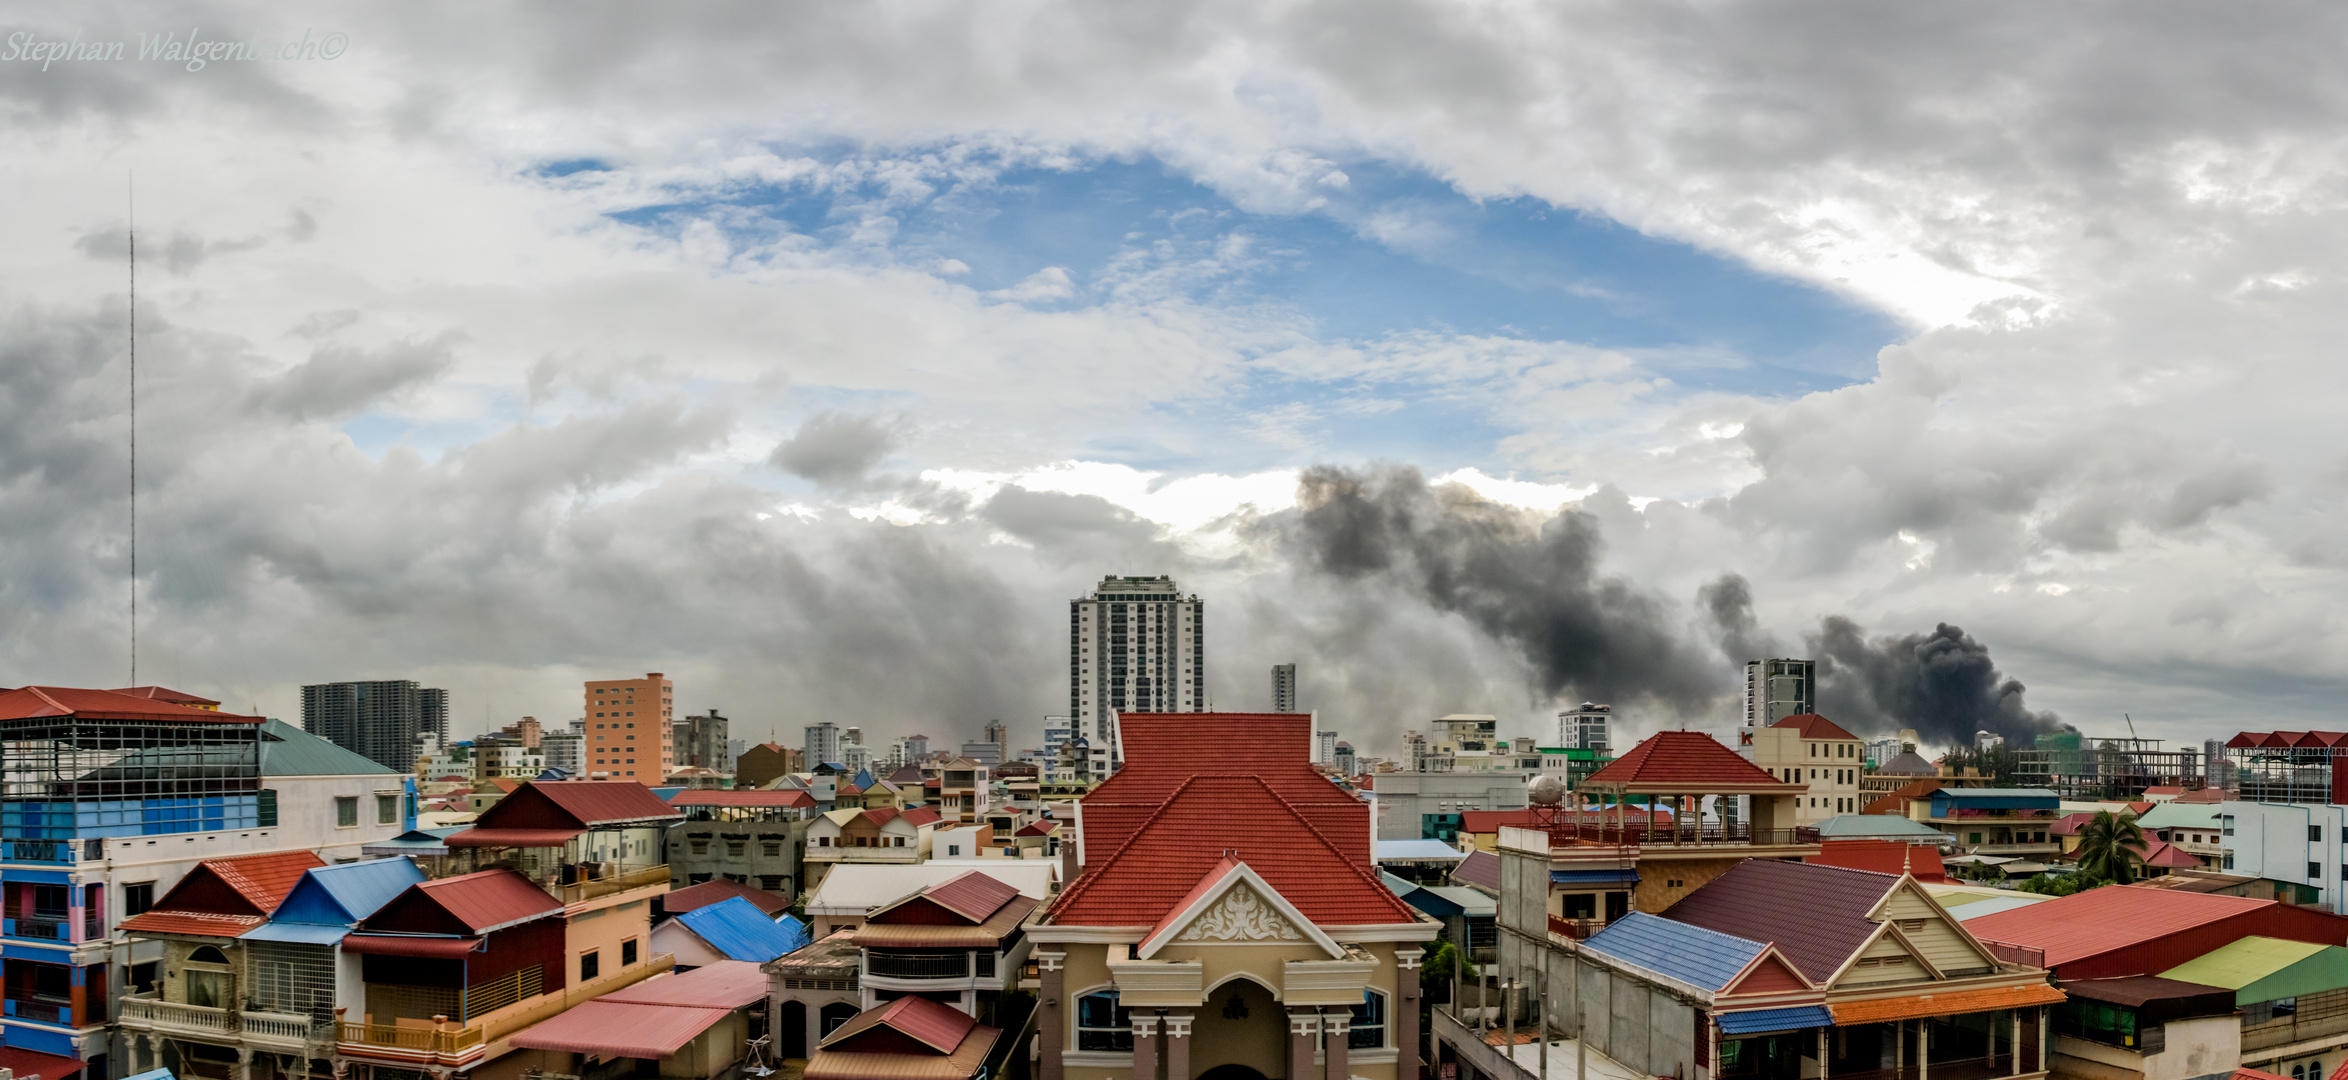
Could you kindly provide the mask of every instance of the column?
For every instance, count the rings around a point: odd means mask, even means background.
[[[1158,1047],[1157,1042],[1158,1018],[1155,1014],[1145,1015],[1136,1013],[1131,1018],[1133,1037],[1133,1065],[1131,1074],[1132,1080],[1157,1080]]]
[[[1393,1024],[1398,1055],[1395,1074],[1396,1080],[1418,1080],[1420,1065],[1419,1011],[1421,1000],[1419,969],[1424,952],[1417,949],[1398,949],[1396,988]]]
[[[1314,1042],[1318,1027],[1318,1018],[1314,1010],[1307,1006],[1289,1006],[1288,1011],[1291,1030],[1288,1080],[1312,1080],[1315,1047]]]
[[[131,1049],[135,1057],[140,1046],[144,1046],[146,1065],[142,1071],[150,1071],[163,1067],[160,1047],[157,1036],[150,1032],[136,1036],[132,1042]]]
[[[1191,1011],[1167,1011],[1163,1019],[1165,1038],[1165,1080],[1190,1080],[1191,1027],[1195,1016]]]
[[[1327,1080],[1347,1080],[1350,1075],[1348,1055],[1349,1051],[1350,1013],[1343,1009],[1323,1014],[1324,1048]]]
[[[1917,1080],[1928,1080],[1929,1044],[1929,1018],[1919,1018],[1917,1025],[1917,1059],[1918,1073]]]
[[[1038,950],[1033,953],[1039,968],[1039,1002],[1041,1009],[1038,1024],[1040,1046],[1038,1080],[1064,1080],[1062,1056],[1072,1023],[1071,1012],[1073,1005],[1063,1001],[1065,952]],[[811,1038],[808,1044],[812,1053],[814,1042]],[[811,1023],[814,1010],[810,1009]]]
[[[237,1049],[236,1080],[254,1080],[252,1067],[253,1051],[250,1047],[240,1045]]]

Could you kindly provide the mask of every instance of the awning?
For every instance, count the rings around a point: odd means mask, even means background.
[[[474,938],[436,938],[352,933],[342,939],[344,951],[363,954],[449,960],[462,960],[486,939]]]
[[[2058,1004],[2066,999],[2066,994],[2052,986],[2041,983],[2024,986],[1917,995],[1835,1004],[1831,1008],[1835,1023],[1841,1025],[1881,1022],[2032,1006]]]
[[[444,840],[448,847],[561,847],[586,830],[471,828],[451,835]]]
[[[331,945],[341,941],[351,931],[348,926],[284,922],[270,922],[242,935],[243,941],[268,941]]]
[[[67,1057],[13,1047],[0,1048],[0,1068],[10,1069],[19,1080],[36,1075],[42,1080],[61,1080],[82,1070],[86,1063]]]
[[[730,1014],[730,1009],[623,1003],[594,1000],[576,1006],[512,1036],[513,1047],[573,1052],[597,1058],[666,1058]]]
[[[1552,884],[1635,884],[1641,879],[1634,869],[1553,870],[1549,871]]]
[[[1830,1026],[1835,1024],[1834,1017],[1825,1006],[1802,1006],[1720,1013],[1714,1018],[1718,1028],[1724,1035],[1744,1035]]]

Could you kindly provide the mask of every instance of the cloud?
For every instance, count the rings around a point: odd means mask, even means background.
[[[806,420],[792,437],[778,445],[768,459],[774,467],[828,487],[850,486],[862,481],[901,444],[903,424],[875,417],[850,415],[828,410]]]
[[[453,348],[462,335],[446,333],[428,341],[402,341],[372,350],[350,347],[320,346],[309,359],[257,390],[261,407],[295,420],[343,417],[366,410],[442,376],[454,366]]]

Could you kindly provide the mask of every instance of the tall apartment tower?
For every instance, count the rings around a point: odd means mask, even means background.
[[[445,749],[448,741],[449,727],[448,694],[444,688],[423,688],[418,691],[422,726],[418,735],[429,735],[439,747]]]
[[[834,723],[826,721],[805,726],[804,733],[805,768],[811,770],[824,763],[840,763],[842,742],[840,728]]]
[[[1763,659],[1746,662],[1743,702],[1743,718],[1745,726],[1755,728],[1766,727],[1787,716],[1816,713],[1815,666],[1814,661],[1795,659]]]
[[[1296,663],[1278,664],[1271,669],[1273,702],[1271,711],[1275,713],[1294,713],[1299,711]]]
[[[1091,594],[1070,601],[1071,662],[1069,715],[1074,733],[1087,740],[1093,776],[1105,776],[1122,762],[1115,718],[1124,712],[1205,712],[1203,652],[1203,602],[1195,594],[1183,596],[1170,576],[1107,576]]]
[[[1609,754],[1611,705],[1584,702],[1576,709],[1559,712],[1557,716],[1559,726],[1557,746],[1562,748],[1591,750],[1602,756]]]
[[[664,783],[674,764],[673,727],[673,681],[654,671],[639,679],[587,681],[584,685],[584,721],[583,768],[592,776],[618,780],[633,780],[653,787]]]
[[[376,762],[403,772],[413,770],[419,737],[428,730],[427,699],[438,709],[440,730],[446,733],[446,690],[420,687],[414,680],[378,680],[305,685],[302,689],[303,728],[308,732]]]

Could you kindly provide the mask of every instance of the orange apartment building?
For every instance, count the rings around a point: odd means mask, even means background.
[[[656,671],[639,679],[592,681],[584,683],[582,768],[589,779],[635,780],[650,787],[664,783],[673,761],[672,728],[674,683]]]

